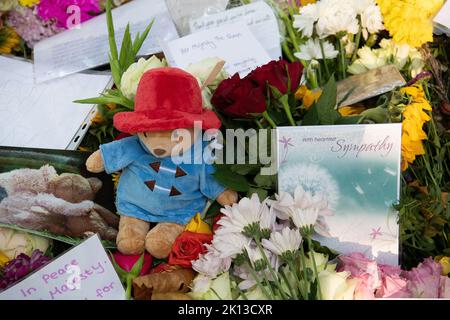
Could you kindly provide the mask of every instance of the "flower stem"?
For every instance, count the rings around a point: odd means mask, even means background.
[[[263,116],[268,122],[271,126],[272,128],[276,128],[277,127],[274,121],[270,116],[267,111],[264,111],[262,114]]]
[[[282,295],[283,299],[287,299],[287,297],[282,289],[281,283],[279,282],[278,278],[275,273],[262,247],[260,240],[257,238],[256,237],[255,241],[260,252],[272,276],[274,282],[276,283],[281,295]]]
[[[296,126],[295,120],[294,120],[291,112],[290,107],[287,100],[288,100],[288,95],[284,95],[284,96],[280,98],[280,99],[281,104],[282,102],[283,108],[286,114],[290,124],[293,126]]]
[[[327,61],[325,54],[323,43],[323,40],[321,39],[319,40],[321,52],[324,64],[326,76],[326,81],[328,81],[330,74]]]
[[[355,43],[355,47],[354,51],[352,55],[351,62],[352,63],[356,60],[357,54],[357,53],[359,46],[361,38],[362,31],[362,27],[360,26],[358,33],[357,32]]]
[[[132,283],[133,279],[131,277],[127,277],[126,280],[126,296],[125,294],[126,300],[130,300],[131,298]]]
[[[280,268],[280,273],[283,279],[287,286],[289,291],[294,299],[298,300],[298,296],[296,292],[292,287],[287,278],[287,277],[282,268]]]
[[[342,79],[345,79],[346,77],[346,63],[345,58],[346,60],[345,53],[345,47],[343,42],[342,39],[339,39],[339,40],[340,60],[342,76]]]
[[[316,262],[315,259],[314,252],[312,244],[311,238],[309,235],[307,238],[308,244],[310,251],[312,259],[313,267],[314,272],[317,283],[317,287],[318,295],[319,300],[323,300],[320,284],[319,279]]]
[[[250,268],[248,268],[252,276],[257,284],[265,295],[267,297],[273,300],[275,299],[273,294],[270,292],[262,285],[260,280],[252,266],[250,262],[248,263],[249,267]]]
[[[283,51],[286,56],[290,62],[294,62],[296,59],[294,55],[292,53],[291,48],[290,50],[288,42],[286,39],[282,44]]]
[[[301,263],[303,271],[304,282],[306,287],[304,289],[304,296],[305,300],[309,300],[309,296],[308,292],[309,290],[307,286],[308,286],[307,277],[306,263],[305,258],[305,254],[304,249],[302,244],[301,246]]]

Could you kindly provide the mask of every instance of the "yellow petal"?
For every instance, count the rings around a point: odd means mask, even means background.
[[[185,231],[193,232],[195,233],[212,234],[212,232],[210,226],[205,222],[201,219],[201,216],[198,212],[185,227]]]
[[[0,267],[2,267],[6,265],[10,260],[7,256],[0,251]]]

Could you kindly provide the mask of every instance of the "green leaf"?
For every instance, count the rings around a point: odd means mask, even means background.
[[[264,175],[258,174],[254,179],[255,184],[259,187],[274,187],[276,182],[276,176],[274,175]]]
[[[114,82],[117,88],[120,89],[121,85],[121,79],[123,72],[123,71],[121,68],[119,61],[117,59],[113,59],[110,55],[110,65],[112,76],[114,80]]]
[[[119,77],[122,77],[123,73],[127,70],[130,65],[134,63],[135,57],[133,53],[133,48],[130,31],[130,26],[128,23],[123,37],[123,39],[120,54],[119,62],[122,72]]]
[[[255,164],[236,164],[230,166],[231,171],[232,171],[240,175],[243,175],[256,174],[260,171],[261,165]]]
[[[216,170],[213,175],[217,180],[220,183],[226,187],[239,192],[246,192],[249,190],[250,186],[247,180],[244,176],[234,173],[230,169],[227,165],[216,165]]]
[[[341,117],[339,113],[335,108],[336,107],[337,91],[336,82],[334,76],[331,76],[329,80],[324,87],[322,94],[320,98],[316,104],[310,108],[310,109],[306,114],[302,123],[304,125],[314,125],[318,124],[323,125],[333,125]]]
[[[262,201],[268,197],[268,195],[269,195],[267,190],[260,188],[250,188],[248,192],[247,193],[247,197],[251,197],[252,195],[252,194],[256,193],[261,201]]]
[[[358,124],[364,118],[356,114],[356,116],[351,116],[341,117],[334,123],[337,125],[343,125]]]
[[[130,275],[134,277],[138,277],[142,270],[145,254],[144,252],[139,259],[132,268],[130,272]]]
[[[142,34],[143,35],[137,34],[137,35],[133,44],[133,52],[135,56],[138,55],[139,51],[140,50],[150,31],[154,23],[154,19],[152,19],[152,20]]]
[[[119,277],[122,282],[125,282],[126,278],[128,274],[128,273],[119,266],[114,258],[113,254],[110,251],[109,254],[114,268]]]
[[[118,53],[117,46],[115,38],[115,34],[113,21],[111,7],[111,0],[107,0],[106,3],[105,10],[106,8],[106,14],[108,31],[110,48],[111,56],[113,60],[118,60]]]

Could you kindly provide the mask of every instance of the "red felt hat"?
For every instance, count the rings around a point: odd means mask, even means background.
[[[147,71],[142,77],[139,84],[135,100],[135,110],[132,112],[125,112],[117,113],[114,117],[114,126],[121,132],[132,134],[143,132],[170,130],[186,128],[192,128],[195,121],[202,121],[202,129],[220,129],[221,123],[214,111],[203,109],[202,95],[200,87],[195,77],[181,69],[167,67],[163,68],[158,68]]]

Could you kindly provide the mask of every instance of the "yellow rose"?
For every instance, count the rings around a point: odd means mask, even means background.
[[[49,239],[33,235],[21,231],[17,231],[9,228],[0,228],[0,251],[10,259],[16,258],[19,254],[24,253],[30,255],[35,250],[39,250],[45,253],[51,243]]]
[[[350,273],[345,271],[343,272],[339,272],[324,270],[318,275],[323,300],[353,300],[355,290],[358,283],[358,279],[353,279],[349,280]]]
[[[195,233],[212,234],[212,232],[209,225],[201,219],[201,216],[198,212],[185,227],[185,231],[187,231]]]

